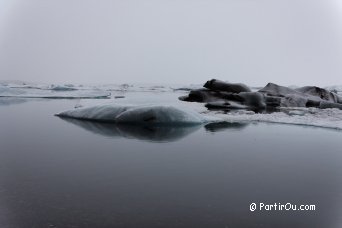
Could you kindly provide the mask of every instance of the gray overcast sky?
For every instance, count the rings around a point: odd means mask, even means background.
[[[269,81],[285,85],[324,85],[342,84],[342,0],[151,0],[0,0],[0,80],[13,79],[38,82],[61,83],[130,83],[134,82],[159,83],[201,83],[211,78],[218,78],[232,82],[241,82],[251,85],[264,85]]]

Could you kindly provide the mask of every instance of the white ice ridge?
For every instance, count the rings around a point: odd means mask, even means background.
[[[58,99],[58,98],[62,99],[85,98],[110,98],[110,94],[109,92],[90,90],[63,90],[59,87],[55,91],[53,88],[49,90],[37,89],[33,88],[27,89],[29,88],[11,88],[4,86],[0,86],[0,97],[5,97],[28,98],[45,98]]]
[[[183,108],[171,106],[159,105],[140,105],[136,106],[130,105],[123,105],[110,104],[106,105],[100,105],[91,107],[81,108],[71,110],[62,112],[55,115],[62,117],[66,117],[71,118],[88,120],[106,122],[122,123],[145,124],[170,124],[174,125],[181,124],[200,124],[213,121],[218,119],[212,117],[208,117],[197,112]]]
[[[265,122],[274,123],[289,124],[298,125],[313,126],[327,128],[342,130],[342,110],[336,109],[330,109],[308,108],[287,108],[280,111],[267,114],[255,113],[251,111],[242,111],[231,113],[226,114],[218,112],[209,112],[209,114],[216,117],[221,118],[222,121],[233,122]]]

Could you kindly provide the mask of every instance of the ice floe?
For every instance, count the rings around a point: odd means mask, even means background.
[[[207,122],[214,121],[216,118],[202,115],[192,110],[188,110],[172,106],[158,105],[125,105],[109,104],[107,105],[101,105],[83,108],[74,109],[56,114],[58,116],[79,119],[106,122],[120,123],[141,124],[139,125],[148,124],[174,125],[199,124]]]
[[[263,122],[274,123],[287,124],[300,125],[320,127],[342,130],[342,110],[336,109],[330,109],[308,108],[282,108],[279,112],[265,113],[255,113],[252,111],[247,111],[241,110],[234,112],[228,113],[224,113],[221,111],[210,111],[205,114],[211,115],[224,121],[233,123],[254,122]]]
[[[74,89],[70,90],[64,89],[68,87],[54,87],[50,89],[45,89],[39,88],[41,89],[31,88],[13,88],[5,86],[0,86],[0,97],[5,97],[28,98],[39,98],[62,99],[81,99],[90,98],[88,99],[95,98],[110,98],[111,94],[108,92],[103,91],[87,90],[78,90]]]
[[[51,85],[51,87],[49,89],[56,91],[72,91],[77,90],[73,85],[69,84],[65,85]]]

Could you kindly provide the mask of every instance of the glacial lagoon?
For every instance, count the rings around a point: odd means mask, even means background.
[[[100,100],[79,100],[2,98],[0,109],[0,228],[31,227],[215,227],[340,227],[342,223],[342,182],[340,177],[342,173],[341,130],[315,127],[261,122],[208,123],[194,126],[174,127],[153,127],[111,124],[60,118],[55,114],[81,104],[99,104]],[[250,211],[250,203],[281,204],[285,203],[316,205],[315,211]],[[166,93],[127,93],[124,98],[113,100],[118,103],[126,103],[132,96],[137,103],[157,94],[161,103],[173,100],[180,94]]]

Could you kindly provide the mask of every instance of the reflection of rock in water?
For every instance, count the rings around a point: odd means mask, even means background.
[[[210,123],[204,126],[207,131],[212,132],[216,132],[228,130],[241,130],[246,127],[250,123],[238,123],[220,122],[216,122],[214,123]]]
[[[3,97],[2,99],[0,96],[0,106],[4,106],[11,105],[19,104],[27,102],[27,99],[17,98]]]
[[[167,142],[176,141],[183,138],[199,129],[202,125],[171,126],[145,125],[122,124],[106,123],[81,120],[68,118],[59,117],[68,122],[76,125],[84,129],[93,133],[108,137],[121,137],[142,140],[157,142]]]

